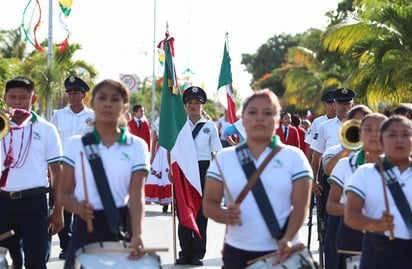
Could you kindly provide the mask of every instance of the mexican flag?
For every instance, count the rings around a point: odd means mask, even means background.
[[[169,38],[169,34],[166,32],[166,38],[157,46],[164,49],[165,53],[165,65],[161,101],[159,129],[159,144],[165,148],[170,152],[171,160],[171,168],[173,176],[173,181],[176,198],[180,224],[193,230],[201,238],[196,222],[196,217],[201,205],[202,195],[199,170],[195,147],[190,128],[185,111],[181,93],[178,88],[175,70],[173,62],[173,38]]]
[[[223,56],[219,78],[218,85],[218,93],[219,99],[222,104],[226,109],[229,122],[233,124],[236,120],[237,122],[236,111],[235,98],[233,93],[232,84],[232,76],[231,69],[230,58],[227,47],[227,32],[225,42]]]

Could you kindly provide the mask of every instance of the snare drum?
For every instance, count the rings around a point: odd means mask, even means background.
[[[146,254],[138,260],[128,260],[127,258],[130,253],[124,242],[113,242],[100,242],[89,244],[76,251],[75,256],[75,269],[86,269],[123,268],[132,269],[136,268],[143,269],[161,269],[160,258],[157,254]]]
[[[6,256],[8,252],[8,250],[6,248],[0,247],[0,269],[9,269],[8,264]]]
[[[360,264],[361,256],[357,255],[355,256],[353,256],[346,258],[346,269],[358,269],[360,268]]]
[[[307,248],[303,248],[303,249],[292,253],[287,260],[280,264],[272,265],[275,260],[278,259],[278,256],[273,256],[267,259],[263,259],[256,262],[246,267],[246,269],[287,269],[304,268],[313,269],[317,268],[310,253]]]

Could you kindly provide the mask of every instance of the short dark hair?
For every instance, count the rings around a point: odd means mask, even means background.
[[[398,106],[400,107],[396,107],[394,110],[394,114],[401,115],[406,115],[409,111],[406,107]]]
[[[22,88],[27,89],[30,93],[34,92],[35,85],[33,81],[26,77],[22,76],[16,76],[16,77],[9,79],[6,83],[5,90],[6,94],[10,89],[15,88]]]
[[[133,106],[132,111],[134,112],[138,112],[142,107],[143,109],[143,106],[139,104],[137,104]]]

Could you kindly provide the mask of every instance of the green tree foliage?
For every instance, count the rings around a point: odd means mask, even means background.
[[[353,13],[350,18],[336,25],[329,27],[323,39],[323,44],[326,49],[349,55],[356,64],[356,67],[346,81],[346,86],[356,89],[358,95],[357,99],[377,110],[382,103],[398,104],[402,102],[412,102],[410,97],[412,82],[412,27],[412,3],[401,1],[361,1],[362,9]]]
[[[280,67],[284,61],[287,50],[291,47],[298,45],[300,37],[299,35],[293,36],[289,34],[282,34],[280,35],[276,35],[272,37],[264,44],[259,47],[256,53],[252,55],[248,54],[242,54],[242,59],[241,64],[245,65],[247,71],[252,74],[253,80],[257,80],[264,76],[264,75],[272,70]]]
[[[45,113],[50,102],[54,103],[54,108],[62,108],[67,102],[64,92],[64,79],[69,75],[76,75],[82,78],[92,87],[93,85],[93,79],[97,76],[97,72],[93,66],[81,60],[73,60],[74,53],[82,48],[79,44],[70,44],[61,54],[57,47],[53,47],[53,57],[51,62],[49,63],[47,58],[47,54],[33,49],[30,52],[27,47],[27,42],[21,32],[20,28],[13,30],[0,30],[0,85],[1,89],[0,92],[4,91],[5,81],[13,76],[22,75],[29,77],[35,82],[38,99],[35,105],[35,109],[41,114]],[[41,45],[47,48],[47,40],[44,40]]]

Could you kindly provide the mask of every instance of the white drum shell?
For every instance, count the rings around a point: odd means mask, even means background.
[[[126,247],[123,242],[99,242],[86,245],[78,250],[75,255],[75,269],[97,269],[112,268],[133,269],[137,268],[142,269],[157,269],[161,268],[160,259],[158,255],[154,254],[146,254],[138,260],[128,260],[127,257],[131,254],[126,249]]]
[[[314,263],[311,255],[305,247],[304,249],[295,252],[291,254],[289,258],[281,264],[273,265],[272,264],[279,256],[274,256],[270,258],[258,261],[246,267],[246,269],[289,269],[302,268],[302,264],[307,266],[303,268],[312,268],[315,269],[316,267]]]
[[[9,266],[6,256],[8,252],[8,250],[6,248],[0,247],[0,269],[8,269],[9,267]]]
[[[352,256],[347,258],[346,259],[346,269],[358,269],[360,268],[360,264],[361,256]]]

